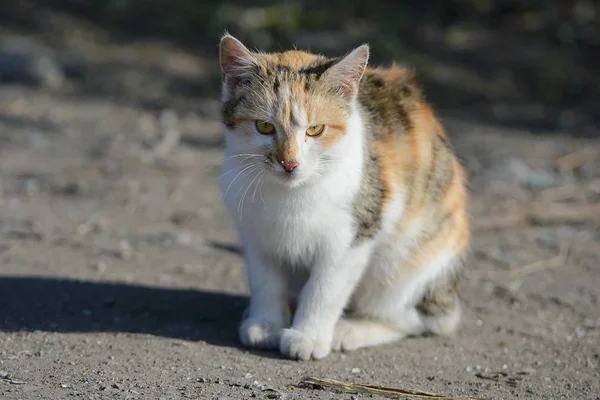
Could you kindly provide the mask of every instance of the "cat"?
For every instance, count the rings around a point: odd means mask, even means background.
[[[234,222],[243,247],[251,300],[239,328],[239,339],[244,346],[279,350],[284,357],[301,360],[322,359],[334,351],[347,351],[394,342],[404,337],[426,334],[451,335],[459,325],[462,309],[456,281],[469,246],[469,227],[466,210],[467,197],[465,171],[451,149],[448,137],[412,73],[394,64],[387,68],[368,68],[370,46],[365,43],[340,57],[331,58],[296,49],[270,54],[251,50],[227,32],[220,38],[220,60],[222,75],[222,118],[226,148],[221,180],[222,198]]]

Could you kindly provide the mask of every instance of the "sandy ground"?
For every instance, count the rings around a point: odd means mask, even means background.
[[[248,298],[238,240],[220,199],[218,184],[222,146],[218,120],[219,104],[215,99],[198,96],[182,100],[174,95],[158,103],[144,91],[179,87],[205,63],[173,49],[172,57],[158,57],[145,46],[143,54],[134,49],[107,50],[105,63],[88,56],[86,77],[68,81],[55,90],[14,84],[0,87],[0,397],[8,399],[62,399],[74,397],[89,399],[173,399],[320,398],[345,399],[369,397],[299,386],[301,378],[308,376],[423,390],[446,395],[467,395],[493,399],[600,398],[600,230],[591,214],[578,225],[552,222],[488,229],[512,218],[532,202],[559,202],[579,211],[600,200],[600,139],[577,139],[552,131],[543,135],[481,124],[465,113],[444,112],[443,117],[455,147],[471,175],[471,214],[474,225],[473,250],[461,288],[466,310],[461,330],[453,338],[413,338],[391,345],[344,354],[335,354],[319,362],[297,362],[280,358],[275,352],[248,351],[237,344],[236,326]],[[558,157],[586,148],[590,151],[559,161],[561,172],[555,166]],[[262,383],[277,391],[261,391]],[[156,63],[160,68],[138,68]]]

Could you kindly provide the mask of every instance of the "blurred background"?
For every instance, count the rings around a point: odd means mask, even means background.
[[[600,392],[598,343],[600,336],[600,81],[600,1],[583,0],[393,0],[216,1],[209,0],[0,0],[0,394],[2,398],[57,398],[103,391],[132,398],[248,398],[255,378],[285,391],[301,374],[425,389],[437,392],[504,398],[592,398]],[[223,153],[219,98],[221,75],[218,59],[219,38],[226,29],[250,47],[272,52],[297,46],[336,57],[365,41],[372,45],[372,64],[389,65],[393,60],[415,70],[469,174],[473,246],[462,286],[465,314],[462,333],[453,339],[428,338],[295,366],[263,353],[257,356],[238,347],[236,327],[248,297],[241,247],[229,215],[225,212],[218,183]],[[313,397],[313,392],[296,388],[289,399]],[[255,185],[244,201],[261,201]]]
[[[49,55],[42,80],[62,80],[55,75],[65,75],[71,84],[86,92],[140,101],[148,106],[190,104],[189,99],[216,96],[219,86],[219,72],[216,60],[218,39],[226,28],[250,47],[271,51],[295,46],[330,55],[338,55],[363,42],[371,43],[374,63],[389,63],[394,60],[417,70],[432,102],[444,112],[506,124],[543,130],[559,130],[584,136],[596,134],[595,124],[600,117],[600,80],[596,77],[600,66],[600,2],[590,0],[531,0],[527,1],[451,0],[440,2],[407,1],[303,0],[292,1],[140,0],[34,0],[19,1],[1,0],[0,5],[0,37],[4,43],[0,51],[0,77],[5,80],[15,79],[14,65],[24,61],[10,60],[8,48]],[[27,37],[26,42],[15,43],[14,35]]]

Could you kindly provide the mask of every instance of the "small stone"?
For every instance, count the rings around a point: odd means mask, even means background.
[[[120,390],[121,388],[119,384],[115,383],[111,386],[113,387],[111,388],[118,389]]]
[[[354,367],[356,368],[352,368],[351,373],[353,374],[357,374],[361,373],[361,369]]]
[[[63,84],[65,77],[61,68],[45,49],[25,40],[15,38],[0,45],[0,81],[12,83],[22,84],[42,87],[57,88]]]
[[[130,243],[126,240],[121,240],[119,245],[120,249],[120,256],[123,260],[127,260],[131,259],[134,254],[134,252],[133,248]]]
[[[101,274],[106,272],[107,268],[107,264],[103,261],[101,260],[97,260],[99,261],[92,262],[90,266],[91,266],[91,269]]]
[[[476,326],[477,326],[479,327],[483,325],[483,321],[480,319],[479,318],[476,322]]]
[[[61,384],[60,387],[66,389],[66,388],[70,388],[73,386],[69,384]]]
[[[467,366],[465,370],[469,373],[473,371],[473,368],[471,366]]]
[[[38,194],[39,194],[41,185],[39,180],[35,178],[29,178],[31,179],[26,179],[23,183],[24,190],[27,194],[29,196],[34,196]]]
[[[196,381],[200,383],[206,383],[206,379],[201,377],[199,378],[197,378]]]

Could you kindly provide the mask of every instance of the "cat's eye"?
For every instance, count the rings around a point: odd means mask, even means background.
[[[257,129],[259,133],[267,135],[267,134],[271,134],[275,132],[275,128],[274,125],[266,121],[258,120],[257,120],[255,124],[256,128]]]
[[[313,137],[318,136],[322,134],[325,128],[325,125],[323,124],[318,124],[320,125],[316,125],[309,127],[306,131],[306,135]]]

